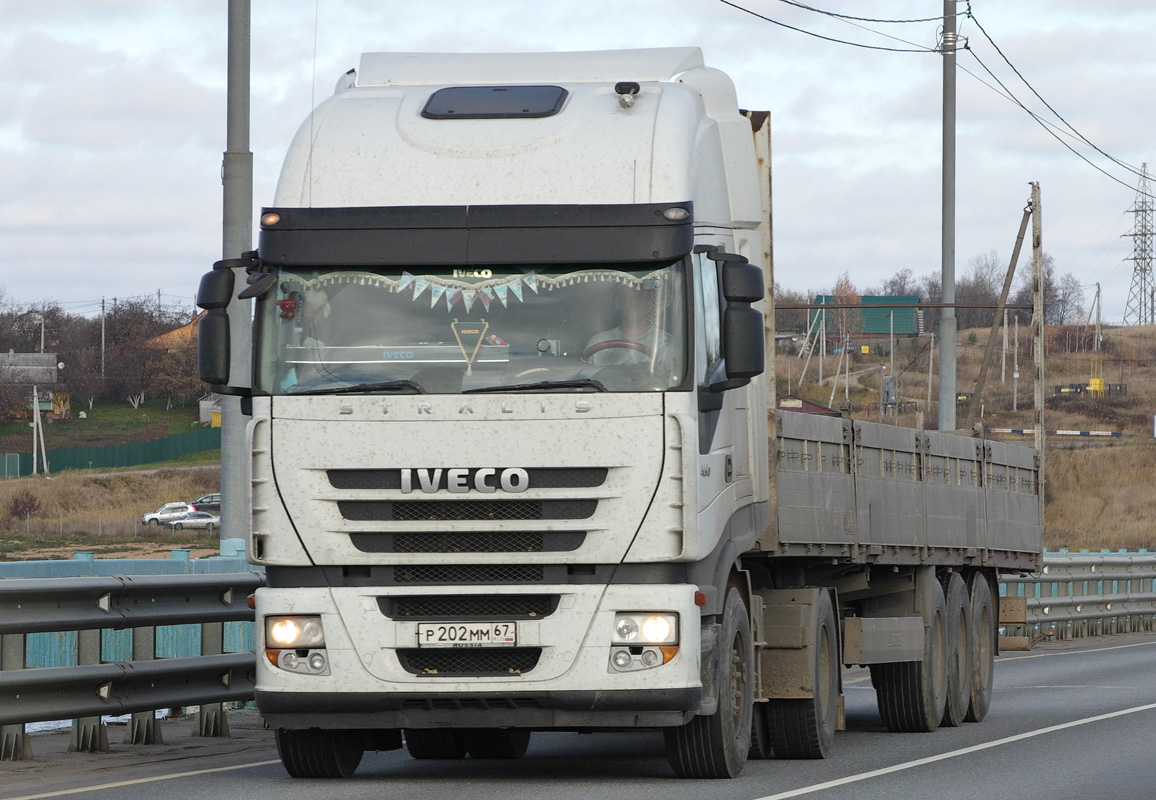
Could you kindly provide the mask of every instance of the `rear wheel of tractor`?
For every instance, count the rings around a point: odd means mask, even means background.
[[[777,758],[792,759],[818,759],[828,757],[832,748],[838,714],[839,690],[839,660],[838,637],[833,607],[829,594],[822,592],[812,634],[816,647],[812,664],[812,682],[814,697],[805,699],[772,699],[767,705],[772,748]]]
[[[451,729],[405,729],[404,736],[406,746],[411,756],[416,759],[459,759],[464,757],[467,752],[465,738],[461,730]]]
[[[943,717],[946,701],[946,615],[945,600],[941,585],[935,577],[933,568],[920,568],[917,578],[916,600],[924,625],[924,656],[922,661],[877,664],[870,667],[873,684],[876,688],[878,707],[884,723],[893,732],[930,732],[938,727]]]
[[[972,625],[969,594],[962,576],[957,573],[951,573],[945,587],[946,618],[947,692],[945,709],[941,724],[946,727],[957,727],[965,720],[971,697],[971,679],[973,662],[972,651]]]
[[[986,715],[992,702],[994,663],[998,636],[993,597],[990,583],[984,573],[976,571],[969,576],[970,612],[972,624],[972,649],[970,702],[965,720],[969,722],[981,722]]]
[[[471,729],[464,732],[464,742],[469,755],[476,759],[518,759],[524,756],[527,751],[531,732],[525,729]]]
[[[275,733],[276,747],[283,766],[290,776],[296,778],[347,778],[354,773],[362,758],[364,750],[364,736],[363,731],[319,729],[303,730],[277,729]]]
[[[664,729],[667,758],[677,775],[684,778],[734,778],[741,772],[749,754],[753,711],[753,644],[747,608],[738,591],[732,587],[727,593],[722,618],[720,671],[717,681],[719,695],[716,713],[709,716],[696,716],[686,725]]]

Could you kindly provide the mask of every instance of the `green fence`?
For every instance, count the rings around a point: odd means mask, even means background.
[[[105,447],[62,448],[48,451],[48,464],[51,472],[96,468],[108,468],[127,467],[170,460],[206,450],[221,448],[221,428],[198,428],[188,432],[165,438]],[[32,475],[32,455],[21,453],[19,457],[19,476]],[[6,471],[8,477],[16,477],[10,467]],[[10,453],[5,462],[13,460]]]

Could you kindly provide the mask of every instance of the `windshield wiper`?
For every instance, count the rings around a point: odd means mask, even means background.
[[[500,386],[483,387],[466,390],[462,393],[482,393],[528,391],[560,388],[593,388],[601,392],[609,391],[601,382],[591,378],[581,378],[577,379],[560,380]]]
[[[309,390],[290,393],[295,396],[306,395],[335,394],[343,394],[394,390],[395,389],[411,389],[418,394],[426,394],[424,388],[417,382],[407,379],[372,383],[365,383],[348,386]]]

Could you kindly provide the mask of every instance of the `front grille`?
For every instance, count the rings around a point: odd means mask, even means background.
[[[492,583],[542,583],[544,579],[544,569],[541,565],[399,565],[393,567],[394,579],[396,583],[444,584]]]
[[[471,532],[439,531],[435,532],[356,533],[350,535],[351,542],[360,552],[375,553],[461,553],[568,552],[578,549],[583,543],[586,531],[535,531]]]
[[[470,595],[464,596],[419,595],[409,596],[378,597],[378,603],[383,614],[392,619],[430,621],[459,621],[540,619],[550,615],[557,607],[559,600],[558,595]]]
[[[539,708],[545,707],[541,700],[533,698],[517,698],[513,697],[491,698],[478,698],[465,697],[461,698],[417,699],[406,700],[401,705],[402,710],[481,710]]]
[[[563,500],[498,500],[440,501],[430,500],[398,501],[338,501],[338,508],[343,518],[352,521],[471,521],[569,519],[587,519],[594,515],[598,501],[593,499]]]
[[[531,468],[527,470],[530,488],[589,488],[601,486],[605,482],[608,472],[607,468]],[[352,469],[334,469],[327,472],[331,486],[337,489],[354,490],[392,490],[397,491],[401,489],[401,473],[399,469],[360,470]],[[446,475],[443,471],[437,488],[445,488]],[[470,470],[469,481],[472,486],[474,470]]]
[[[396,650],[401,667],[408,672],[416,675],[445,676],[509,674],[520,674],[531,671],[539,660],[541,648],[511,648],[449,648],[427,649],[409,648]]]

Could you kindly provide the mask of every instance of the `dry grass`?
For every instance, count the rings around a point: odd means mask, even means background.
[[[194,531],[171,532],[167,528],[141,525],[140,516],[168,502],[191,500],[210,492],[220,491],[219,467],[200,467],[189,469],[163,469],[147,472],[126,472],[97,475],[66,473],[49,478],[35,477],[0,482],[0,560],[53,557],[69,557],[72,549],[91,550],[101,554],[121,553],[128,547],[143,554],[166,553],[169,549],[188,547],[199,551],[216,545],[220,534]]]

